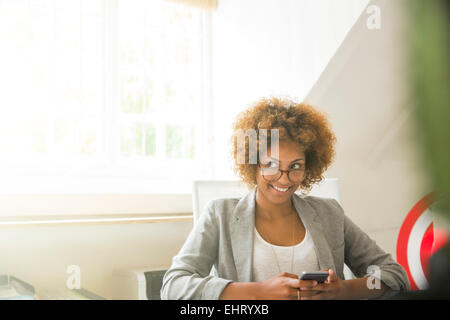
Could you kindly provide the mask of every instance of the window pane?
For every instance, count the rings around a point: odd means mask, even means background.
[[[165,166],[194,166],[195,153],[194,140],[199,135],[200,123],[199,111],[201,102],[201,10],[158,0],[18,0],[0,1],[0,44],[2,57],[0,61],[0,87],[2,91],[0,122],[0,171],[7,174],[12,168],[25,176],[31,174],[51,174],[67,180],[76,176],[93,175],[97,176],[113,174],[136,176],[137,171],[141,177],[162,179],[170,176]],[[149,163],[161,169],[145,171]]]
[[[150,125],[146,127],[145,142],[145,155],[148,156],[154,156],[156,152],[156,131],[154,127]]]
[[[178,126],[174,126],[168,125],[166,128],[166,156],[169,158],[182,158],[193,159],[195,151],[194,146],[194,129]]]
[[[135,156],[154,156],[156,149],[156,131],[154,126],[146,124],[140,123],[136,123],[129,125],[122,125],[121,130],[121,134],[120,149],[121,155],[126,157]]]
[[[166,153],[167,157],[172,158],[181,158],[182,156],[182,149],[183,145],[182,144],[183,140],[182,135],[182,128],[180,127],[171,126],[167,126],[166,131]]]
[[[0,43],[2,43],[2,59],[0,59],[0,85],[2,89],[2,105],[8,108],[2,109],[0,120],[0,154],[14,163],[33,165],[38,157],[50,166],[56,161],[62,160],[66,163],[70,163],[74,157],[97,155],[102,126],[103,98],[103,0],[84,0],[54,1],[42,0],[40,1],[0,1]]]
[[[119,0],[118,4],[119,92],[120,105],[119,114],[120,122],[129,124],[145,123],[153,126],[128,137],[136,142],[121,140],[121,155],[152,156],[158,155],[159,159],[169,158],[190,160],[195,158],[194,137],[196,133],[193,124],[197,122],[200,100],[200,43],[200,22],[198,9],[176,5],[163,1]],[[131,151],[131,144],[137,147]]]

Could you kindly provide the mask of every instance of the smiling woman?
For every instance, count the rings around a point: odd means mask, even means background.
[[[311,106],[305,103],[295,104],[291,100],[272,97],[268,99],[265,98],[260,100],[249,109],[239,115],[233,127],[234,131],[242,130],[246,131],[250,129],[258,130],[263,129],[277,129],[279,133],[279,137],[280,141],[288,141],[293,142],[304,150],[304,155],[302,165],[305,166],[304,176],[299,186],[305,190],[309,190],[314,183],[320,182],[323,178],[323,174],[333,160],[335,152],[334,145],[336,138],[326,117]],[[249,162],[249,147],[247,144],[244,151],[246,162],[241,164],[237,161],[238,147],[236,135],[232,135],[232,153],[234,160],[234,168],[241,178],[245,182],[251,187],[255,186],[256,182],[257,166]],[[257,141],[258,151],[261,142],[259,138]],[[268,144],[270,144],[270,137],[268,137]]]
[[[287,99],[270,98],[261,100],[239,115],[234,126],[235,134],[232,140],[232,152],[236,171],[252,190],[242,198],[231,198],[217,199],[210,202],[192,231],[164,277],[161,292],[162,299],[357,299],[384,297],[409,287],[406,273],[398,264],[344,214],[343,210],[336,200],[309,196],[300,196],[294,192],[300,189],[305,193],[316,183],[323,179],[323,174],[334,158],[334,144],[336,139],[325,116],[306,103],[296,103]],[[326,283],[319,284],[314,280],[298,279],[302,272],[315,272],[320,270],[329,272]],[[253,146],[255,134],[246,135],[244,147],[236,141],[242,131],[262,134],[256,135],[257,149]],[[344,262],[358,278],[344,281]],[[278,139],[265,136],[266,130],[278,130]],[[376,287],[369,286],[375,279]],[[238,158],[246,158],[244,164]]]

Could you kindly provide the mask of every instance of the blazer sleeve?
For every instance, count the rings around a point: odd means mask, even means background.
[[[205,212],[203,212],[177,255],[172,260],[172,264],[163,277],[163,281],[161,289],[161,300],[187,299],[198,300],[202,299],[211,300],[218,300],[222,292],[225,288],[232,280],[224,279],[210,274],[212,266],[216,260],[218,252],[219,234],[219,226],[215,214],[214,205],[214,201],[210,201],[207,206]]]
[[[400,291],[405,291],[410,289],[408,278],[406,273],[402,266],[395,262],[391,256],[378,246],[374,240],[372,239],[344,214],[342,207],[334,200],[344,216],[344,223],[345,255],[344,260],[346,264],[358,278],[361,277],[371,276],[380,280],[391,289],[380,298],[386,298],[396,294]]]

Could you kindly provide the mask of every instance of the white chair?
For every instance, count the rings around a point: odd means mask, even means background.
[[[250,191],[245,185],[245,184],[237,180],[198,180],[193,182],[192,201],[193,199],[193,221],[194,225],[199,218],[205,207],[210,200],[227,197],[241,197]],[[308,195],[320,197],[333,198],[337,200],[342,206],[342,203],[339,191],[338,179],[334,178],[323,179],[321,183],[314,185]],[[349,268],[344,264],[344,273],[345,279],[351,279],[355,277]],[[300,194],[299,190],[297,193]]]
[[[219,198],[230,197],[241,197],[250,191],[243,183],[237,180],[198,180],[193,182],[193,190],[192,194],[194,223],[195,224],[208,201]],[[339,179],[332,178],[328,179],[324,179],[320,184],[316,184],[309,193],[308,195],[330,198],[334,198],[342,205],[339,191],[338,180]],[[300,194],[299,190],[296,194]]]

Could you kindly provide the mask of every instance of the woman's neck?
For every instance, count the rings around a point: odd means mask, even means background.
[[[256,189],[256,195],[255,199],[256,203],[256,213],[258,217],[267,220],[273,221],[282,220],[292,215],[294,210],[293,209],[293,205],[291,199],[284,203],[278,204],[274,204],[270,202],[265,198],[263,194]]]

